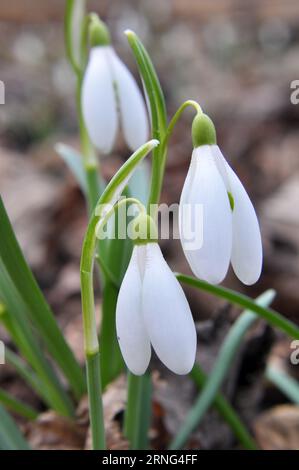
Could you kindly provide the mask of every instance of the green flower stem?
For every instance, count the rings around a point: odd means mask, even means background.
[[[187,100],[180,106],[172,118],[167,128],[166,134],[163,141],[161,145],[164,153],[166,149],[168,144],[169,139],[171,136],[173,132],[174,128],[185,109],[191,106],[192,107],[194,108],[197,114],[201,114],[202,110],[200,106],[196,101],[192,100]]]
[[[64,34],[65,40],[66,54],[71,65],[74,71],[78,75],[81,71],[81,64],[77,60],[74,48],[73,39],[74,26],[73,22],[76,5],[76,0],[66,0],[65,12],[64,19]],[[84,2],[84,6],[85,8],[85,1],[83,0],[81,1]]]
[[[99,350],[92,353],[86,353],[86,363],[87,379],[90,416],[90,420],[92,440],[92,446],[93,450],[106,450],[104,425],[104,421],[102,399],[102,395],[100,371],[100,357]]]
[[[213,404],[215,408],[227,423],[233,432],[235,436],[245,449],[252,450],[258,449],[254,440],[251,436],[237,414],[229,403],[222,394],[219,392],[215,395]],[[208,378],[199,365],[195,363],[195,365],[190,373],[191,377],[199,389],[201,389],[205,387],[208,381]]]
[[[164,139],[167,127],[167,118],[165,98],[156,72],[149,55],[138,37],[133,31],[127,30],[125,33],[135,58],[147,95],[150,108],[152,131],[152,137],[157,139],[162,142]],[[160,146],[153,151],[151,181],[147,209],[148,212],[155,220],[157,215],[153,213],[153,205],[158,204],[160,197],[163,181],[166,156],[166,151]],[[134,377],[129,373],[128,384],[129,382],[128,397],[128,404],[132,403],[133,399],[130,397],[139,396],[140,390],[143,390],[143,396],[140,396],[140,410],[150,409],[151,405],[151,389],[150,380],[144,376]],[[133,406],[129,406],[126,415],[126,421],[130,423],[134,423],[135,428],[144,430],[142,439],[147,439],[148,428],[142,427],[142,413],[135,414]],[[131,446],[135,446],[136,442],[132,435],[127,435],[131,442]]]
[[[83,164],[86,175],[87,189],[87,197],[89,212],[91,214],[98,200],[101,191],[99,179],[99,174],[100,170],[98,160],[93,146],[91,142],[84,122],[81,103],[82,85],[83,78],[80,73],[77,80],[77,106],[79,123],[79,127],[81,144],[83,159]]]
[[[233,360],[247,331],[257,319],[257,316],[250,310],[246,311],[238,318],[229,331],[218,354],[218,358],[202,392],[198,398],[195,404],[190,410],[182,427],[170,446],[170,449],[179,449],[184,445],[192,432],[199,424],[212,403],[225,378]],[[274,291],[267,291],[256,300],[257,304],[261,306],[265,305],[269,305],[272,301],[275,295]]]
[[[99,166],[95,150],[90,140],[83,118],[81,102],[82,86],[87,59],[88,43],[88,28],[91,19],[91,15],[84,16],[85,2],[83,2],[83,16],[80,25],[73,25],[76,5],[74,0],[67,0],[65,12],[65,40],[67,56],[77,79],[77,86],[76,95],[80,137],[83,160],[83,164],[86,175],[87,189],[87,198],[89,213],[92,213],[101,191],[99,179]],[[75,47],[73,43],[73,31],[75,27],[80,27],[80,40],[77,45],[78,49],[75,52]],[[78,55],[79,60],[75,59]]]
[[[132,204],[136,204],[140,212],[144,213],[145,209],[142,203],[137,199],[132,197],[128,197],[128,198],[124,197],[115,203],[109,211],[103,217],[98,225],[97,230],[100,231],[107,223],[112,215],[115,213],[116,209],[120,209],[123,205]]]
[[[177,273],[176,276],[179,281],[186,284],[216,296],[222,298],[235,305],[250,310],[266,320],[271,325],[279,329],[291,337],[299,340],[299,328],[292,322],[286,319],[276,311],[270,308],[266,308],[257,304],[247,296],[236,292],[230,289],[210,284],[204,281],[202,281],[193,277]]]
[[[173,117],[170,122],[166,130],[163,134],[163,139],[161,145],[161,147],[153,159],[153,163],[151,185],[149,200],[148,205],[148,211],[150,211],[152,205],[160,203],[159,202],[163,184],[166,163],[167,155],[167,148],[169,139],[178,120],[185,109],[190,106],[194,107],[197,113],[202,113],[201,109],[198,103],[192,100],[188,100],[182,104]],[[156,214],[150,213],[154,216]]]
[[[99,346],[96,326],[93,284],[93,270],[97,244],[96,230],[98,224],[103,216],[102,213],[106,204],[114,203],[120,195],[124,186],[134,171],[135,168],[158,143],[156,140],[152,140],[140,147],[124,164],[113,177],[99,199],[88,226],[84,240],[82,250],[80,270],[83,322],[85,351],[87,367],[87,378],[89,394],[89,410],[92,427],[92,433],[93,447],[97,449],[105,446],[104,428],[102,407],[100,365],[99,358]]]
[[[151,204],[158,204],[159,202],[162,188],[164,177],[166,163],[168,142],[173,132],[174,128],[185,109],[190,106],[194,108],[197,114],[203,113],[199,104],[195,101],[191,100],[186,100],[178,109],[170,121],[165,133],[161,144],[161,148],[159,154],[156,159],[153,159],[153,164],[151,186],[149,201],[148,205],[150,210]]]
[[[151,417],[151,398],[152,390],[151,375],[147,372],[141,377],[128,372],[128,399],[125,414],[124,429],[124,433],[130,442],[130,448],[136,450],[146,450],[148,447],[148,433]]]

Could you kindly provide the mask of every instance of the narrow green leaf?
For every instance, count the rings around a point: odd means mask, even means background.
[[[149,186],[150,174],[150,170],[148,162],[142,162],[136,169],[130,180],[128,187],[129,187],[129,194],[138,199],[146,206],[148,200],[150,187]]]
[[[279,370],[276,366],[268,366],[265,374],[267,379],[275,385],[289,400],[298,405],[299,405],[299,383],[293,378],[284,372]]]
[[[28,450],[30,449],[28,444],[11,418],[0,404],[0,450]]]
[[[38,412],[31,407],[25,404],[11,396],[10,394],[0,388],[0,402],[9,410],[25,418],[30,420],[34,420],[38,415]]]
[[[245,295],[236,292],[230,289],[219,286],[213,285],[190,276],[177,273],[176,276],[179,281],[221,298],[225,299],[229,302],[240,307],[250,310],[266,320],[271,325],[279,329],[291,337],[299,340],[299,328],[292,322],[285,318],[277,312],[272,309],[261,306]]]
[[[84,194],[87,195],[87,186],[86,175],[85,170],[83,164],[83,157],[76,150],[69,146],[62,143],[58,143],[55,147],[56,152],[60,155],[73,174],[81,189]]]
[[[170,445],[170,449],[179,449],[184,445],[190,435],[200,422],[214,400],[216,395],[222,384],[225,377],[231,366],[233,359],[236,355],[240,345],[247,331],[258,318],[252,311],[245,311],[235,322],[229,331],[221,347],[215,364],[207,382],[202,392],[199,396],[195,404],[189,412],[185,421],[174,440]],[[268,306],[272,301],[275,295],[274,291],[267,291],[256,300],[256,303],[261,306]]]
[[[26,313],[43,340],[51,355],[63,372],[74,392],[77,397],[81,396],[85,389],[85,383],[82,371],[71,350],[67,344],[45,299],[31,271],[26,262],[16,238],[7,215],[1,197],[0,199],[0,224],[1,228],[0,241],[0,261],[14,286],[25,307],[23,317]]]
[[[43,386],[43,382],[39,378],[35,372],[28,366],[25,361],[12,351],[6,346],[5,351],[5,358],[8,363],[14,367],[20,377],[30,386],[32,390],[36,392],[37,396],[38,396],[51,406],[51,400],[47,391],[47,387]]]
[[[167,115],[164,95],[155,69],[149,55],[141,41],[134,32],[127,30],[126,34],[137,64],[147,95],[150,107],[152,130],[152,137],[162,142],[165,137],[167,129]],[[148,209],[153,204],[158,204],[160,197],[165,167],[166,155],[166,148],[160,146],[153,150],[152,172],[150,192],[148,202]]]
[[[24,314],[26,308],[11,281],[0,260],[0,299],[5,302],[6,309],[1,311],[1,321],[5,326],[22,355],[34,369],[42,383],[44,392],[42,396],[53,409],[64,415],[73,415],[73,407],[71,402],[54,371],[44,354],[37,339],[36,335],[31,328],[30,323]]]
[[[138,37],[133,31],[127,30],[125,33],[133,53],[142,79],[147,93],[150,105],[151,111],[152,124],[154,129],[153,138],[161,140],[166,130],[167,122],[167,115],[164,95],[155,69],[149,55],[144,46]]]
[[[215,396],[213,404],[215,408],[227,423],[239,441],[245,449],[252,450],[256,449],[257,445],[242,422],[237,414],[229,403],[219,391]],[[209,379],[198,364],[195,364],[190,374],[191,377],[194,381],[200,390],[205,387]]]

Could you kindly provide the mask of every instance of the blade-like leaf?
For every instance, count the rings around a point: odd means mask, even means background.
[[[45,299],[23,255],[12,228],[6,212],[1,197],[0,199],[0,225],[1,229],[0,238],[0,263],[3,267],[4,275],[6,272],[10,283],[12,283],[18,296],[22,301],[24,309],[23,312],[24,319],[28,316],[34,326],[39,333],[49,352],[68,380],[76,396],[80,397],[85,389],[85,383],[82,371],[71,350],[67,344]]]
[[[62,143],[58,143],[55,147],[56,151],[64,161],[71,171],[79,185],[83,193],[87,196],[87,185],[86,176],[83,164],[83,159],[79,152],[69,146]]]
[[[246,310],[235,322],[229,331],[220,349],[216,362],[203,390],[196,402],[187,415],[185,422],[169,448],[173,449],[178,449],[183,446],[192,432],[200,422],[214,400],[232,364],[234,358],[246,333],[257,319],[257,315],[250,310]],[[256,304],[265,307],[271,304],[275,295],[274,291],[268,290],[256,299]]]
[[[5,351],[5,360],[16,370],[18,374],[31,388],[40,398],[44,399],[45,402],[50,404],[51,401],[47,392],[47,388],[43,384],[42,382],[36,374],[25,362],[25,361],[12,351],[6,346]]]
[[[273,309],[263,307],[263,306],[256,303],[251,299],[245,295],[224,287],[217,285],[213,285],[199,279],[179,273],[175,274],[179,281],[186,284],[216,296],[222,298],[235,305],[252,311],[261,317],[274,327],[279,329],[291,337],[299,340],[299,328],[292,322],[285,318]]]
[[[0,298],[5,303],[6,309],[1,309],[1,321],[5,326],[22,355],[34,369],[42,383],[44,392],[42,396],[49,405],[58,412],[64,415],[73,415],[73,407],[71,402],[54,371],[44,354],[27,318],[24,314],[26,307],[23,302],[11,281],[0,260]]]
[[[0,404],[0,450],[29,450],[30,448],[28,444],[11,418]]]
[[[140,40],[134,32],[127,30],[126,34],[133,53],[146,91],[151,114],[152,133],[152,137],[162,142],[165,138],[167,127],[167,115],[164,95],[155,69],[148,53]],[[163,180],[166,157],[166,150],[162,145],[153,150],[152,168],[151,187],[148,202],[148,206],[159,203],[160,196]]]
[[[24,403],[21,402],[13,397],[8,393],[0,388],[0,402],[9,410],[27,419],[31,420],[35,419],[38,415],[38,412],[29,406]]]
[[[269,365],[266,370],[266,378],[271,382],[290,400],[297,405],[299,405],[299,383],[295,379],[279,369],[277,366]]]

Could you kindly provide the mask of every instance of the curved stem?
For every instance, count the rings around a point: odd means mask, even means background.
[[[194,108],[197,114],[202,113],[202,110],[200,106],[196,101],[192,100],[187,100],[180,106],[170,121],[166,131],[166,134],[161,144],[163,150],[165,151],[166,147],[167,147],[170,136],[171,136],[175,126],[185,109],[190,106]]]
[[[157,204],[159,203],[164,177],[167,154],[167,149],[168,143],[173,131],[176,124],[185,109],[190,106],[196,110],[196,113],[201,113],[202,111],[200,106],[197,102],[192,100],[188,100],[181,105],[176,112],[172,118],[167,128],[163,139],[161,143],[160,151],[159,156],[155,159],[153,161],[151,188],[149,200],[148,205],[148,211],[151,211],[151,215],[153,215],[153,211],[151,205]]]
[[[136,204],[140,212],[145,212],[145,208],[143,204],[137,199],[132,197],[128,197],[128,198],[124,197],[114,204],[112,207],[104,216],[100,221],[98,225],[97,224],[96,232],[99,233],[101,229],[105,228],[104,227],[107,223],[110,217],[114,214],[116,210],[127,204]]]

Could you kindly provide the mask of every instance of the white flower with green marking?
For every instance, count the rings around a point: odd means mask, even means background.
[[[181,243],[186,257],[193,272],[197,277],[213,284],[219,283],[225,278],[231,261],[234,272],[243,283],[249,285],[255,283],[260,277],[262,266],[262,247],[260,230],[258,220],[254,208],[244,187],[235,173],[225,159],[216,143],[215,129],[211,120],[205,114],[199,114],[194,121],[192,130],[194,147],[190,166],[183,189],[180,201],[179,222]],[[200,226],[203,241],[201,246],[194,248],[186,237],[186,227],[194,226],[197,222]],[[195,220],[195,211],[191,209],[198,205],[202,205],[203,210],[201,220]],[[186,207],[192,208],[187,212]]]
[[[162,362],[173,372],[179,374],[186,374],[190,372],[194,364],[196,351],[196,331],[189,305],[182,288],[164,258],[157,242],[150,240],[137,241],[133,251],[132,256],[121,286],[118,298],[116,312],[116,322],[117,336],[122,354],[129,370],[136,375],[142,375],[147,369],[151,355],[151,345]]]
[[[133,151],[146,142],[149,132],[147,110],[141,93],[134,78],[124,63],[120,60],[111,44],[108,31],[103,29],[103,24],[97,21],[92,29],[91,36],[92,46],[82,86],[82,112],[89,136],[95,146],[104,153],[112,151],[120,126],[128,146]]]

